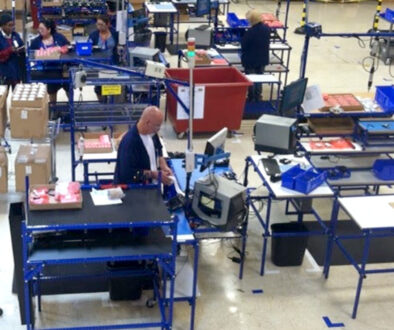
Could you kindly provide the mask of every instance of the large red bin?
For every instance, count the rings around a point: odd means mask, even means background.
[[[233,67],[210,67],[206,68],[194,68],[193,75],[194,84],[205,85],[204,119],[194,119],[193,124],[193,132],[215,132],[226,126],[230,130],[238,130],[241,124],[248,86],[253,85],[239,70]],[[178,120],[176,116],[177,114],[177,99],[167,90],[167,110],[168,116],[176,132],[179,133],[186,132],[188,127],[188,120]],[[166,69],[166,76],[173,79],[185,81],[189,81],[189,69],[178,68]],[[172,88],[177,91],[178,84],[171,84]]]

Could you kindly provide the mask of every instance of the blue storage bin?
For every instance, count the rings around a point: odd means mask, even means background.
[[[375,100],[385,112],[394,112],[394,89],[393,85],[389,86],[376,86],[376,89]]]
[[[392,23],[394,23],[394,10],[392,10],[388,8],[387,8],[384,14],[385,19],[388,21]]]
[[[307,170],[301,169],[300,165],[296,165],[291,168],[287,171],[282,174],[282,186],[286,188],[298,191],[302,193],[307,194],[315,189],[322,184],[325,180],[327,176],[327,172],[323,171],[324,172],[316,172],[311,168]]]
[[[309,169],[302,174],[297,176],[295,179],[295,188],[294,190],[307,194],[312,191],[318,187],[323,183],[327,176],[327,172],[323,171],[324,172],[316,172],[312,169]]]
[[[292,167],[281,175],[282,186],[286,188],[294,190],[295,186],[295,178],[299,175],[305,172],[301,169],[300,165],[297,165]]]
[[[230,27],[238,27],[239,18],[238,17],[235,13],[231,12],[228,12],[227,15],[227,22]]]
[[[394,180],[394,159],[376,159],[373,165],[373,172],[376,177],[382,180]]]
[[[76,52],[78,56],[88,56],[92,54],[92,42],[77,42],[76,45]]]

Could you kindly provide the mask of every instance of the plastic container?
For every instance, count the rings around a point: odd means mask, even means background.
[[[249,24],[248,20],[244,19],[239,19],[237,15],[235,13],[231,12],[230,11],[227,15],[227,22],[229,26],[233,28],[242,27],[248,27],[249,25]]]
[[[78,56],[88,56],[92,54],[92,43],[90,42],[77,42],[76,45],[76,52]]]
[[[272,238],[271,239],[271,258],[273,263],[277,266],[298,266],[302,264],[303,259],[308,240],[308,235],[307,237],[308,230],[304,224],[295,222],[290,222],[288,223],[279,223],[271,225]],[[301,236],[287,236],[286,233],[299,234]],[[284,235],[282,236],[275,236],[277,235]]]
[[[296,165],[291,168],[287,171],[282,174],[282,186],[290,189],[298,191],[305,194],[309,193],[318,187],[323,183],[327,176],[327,172],[323,171],[324,172],[316,172],[311,168],[307,170],[301,169],[300,165]]]
[[[376,177],[382,180],[394,180],[394,159],[376,159],[373,165],[373,172]]]
[[[193,124],[194,132],[215,132],[225,127],[231,130],[239,130],[246,100],[247,88],[253,84],[237,69],[233,67],[221,67],[194,68],[193,72],[194,84],[205,86],[204,110],[203,119],[194,119]],[[178,133],[182,133],[186,131],[188,127],[188,119],[177,119],[177,102],[175,97],[167,90],[167,106],[168,116],[171,121],[175,131]],[[185,81],[189,82],[189,69],[175,68],[166,70],[166,76],[173,79]],[[178,91],[179,84],[170,84],[176,93]]]
[[[167,32],[163,32],[159,31],[161,32],[156,32],[154,33],[155,37],[154,48],[157,48],[161,50],[159,51],[163,53],[165,52],[166,44]]]
[[[392,23],[394,23],[394,10],[392,10],[388,8],[386,8],[386,10],[384,14],[384,18],[388,21]]]
[[[385,112],[394,112],[394,89],[393,85],[389,86],[376,86],[376,89],[375,100]]]

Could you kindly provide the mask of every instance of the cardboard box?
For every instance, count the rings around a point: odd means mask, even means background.
[[[0,88],[0,137],[4,137],[5,130],[7,122],[7,100],[8,90],[7,86],[1,85]]]
[[[25,176],[29,176],[30,185],[44,184],[48,184],[51,176],[51,153],[49,144],[31,144],[29,145],[20,145],[15,161],[15,183],[16,191],[21,192],[25,191]]]
[[[45,185],[31,185],[29,188],[29,209],[34,211],[35,210],[45,210],[68,209],[81,209],[83,204],[83,199],[79,184],[80,183],[72,182],[70,183],[47,184]],[[78,186],[78,193],[69,195],[66,194],[69,192],[62,193],[63,188],[64,187],[71,184],[77,186]],[[57,189],[62,186],[60,190]]]
[[[16,32],[23,33],[24,28],[23,19],[17,18],[16,17],[14,27]]]
[[[12,138],[31,139],[40,139],[46,137],[47,133],[48,119],[48,102],[44,106],[40,108],[16,107],[10,107],[10,124],[11,136]]]
[[[149,2],[150,1],[142,0],[129,0],[129,3],[133,5],[134,10],[143,8],[145,2]]]
[[[63,0],[41,0],[41,7],[58,7],[63,5]]]
[[[5,10],[12,10],[12,0],[0,0],[0,9]],[[15,9],[18,10],[24,10],[25,8],[25,0],[16,0],[15,3]]]
[[[95,138],[84,138],[84,147],[83,152],[84,154],[93,153],[110,153],[114,150],[113,149],[110,137],[108,134],[102,134]]]
[[[6,151],[3,147],[0,147],[0,193],[7,193],[8,191],[8,159]]]

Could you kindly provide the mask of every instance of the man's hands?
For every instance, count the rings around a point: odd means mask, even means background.
[[[162,182],[166,185],[171,185],[173,182],[171,177],[173,176],[171,169],[168,167],[167,167],[161,170],[161,178]],[[154,179],[158,180],[159,176],[159,171],[151,171],[151,178]]]

